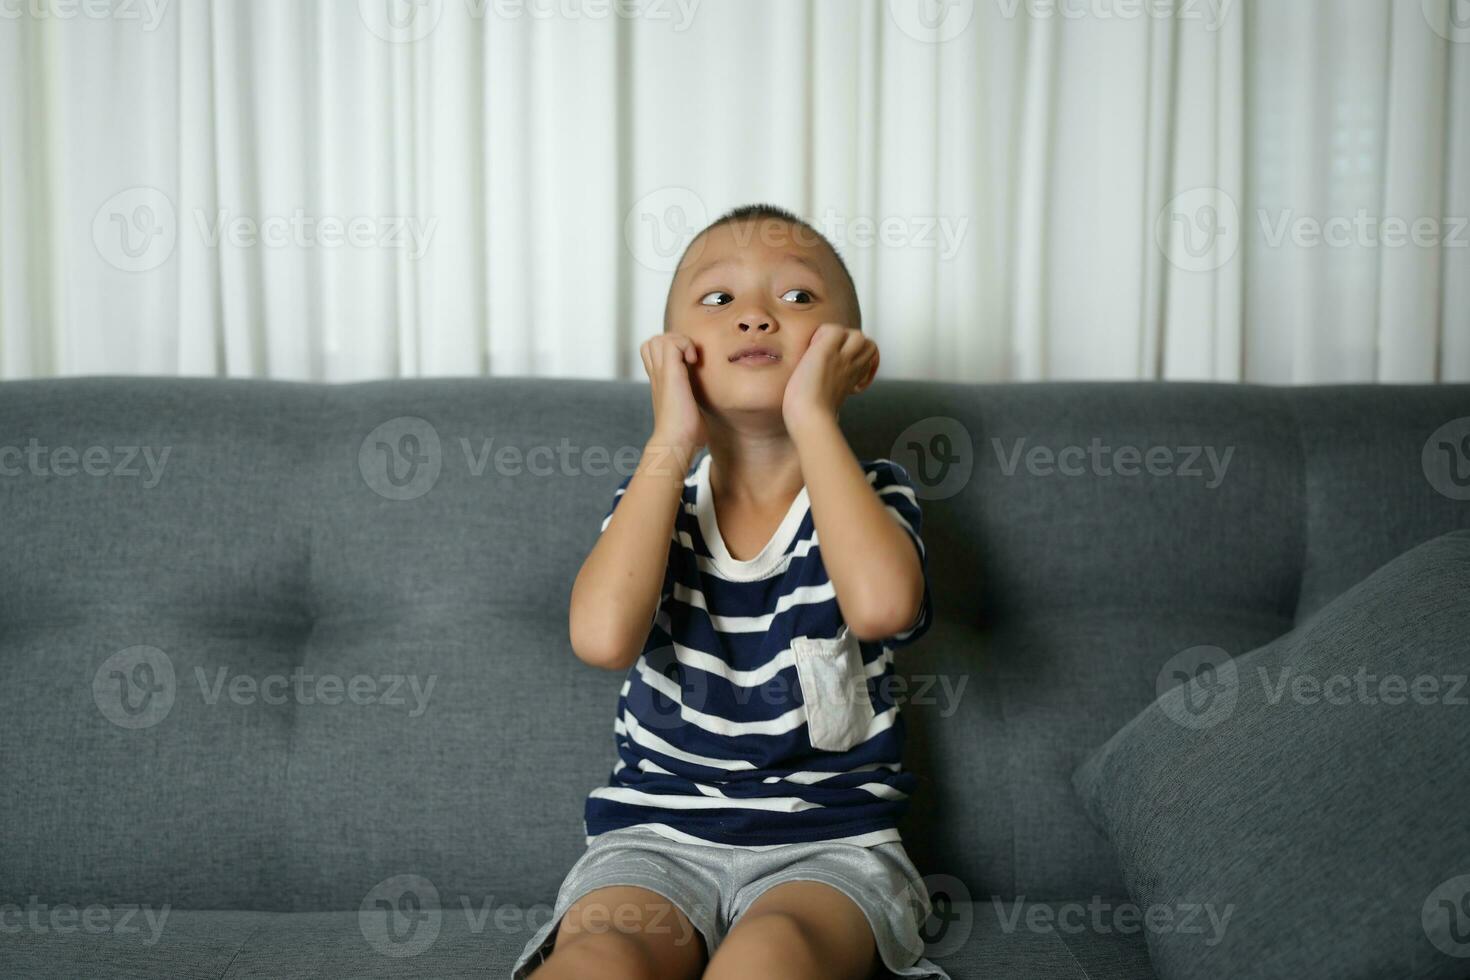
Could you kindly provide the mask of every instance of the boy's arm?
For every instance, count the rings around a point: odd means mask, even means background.
[[[814,411],[788,429],[797,448],[824,565],[833,585],[839,608],[851,632],[864,642],[880,641],[906,631],[921,615],[925,588],[924,575],[916,544],[885,507],[841,431],[835,414]]]
[[[696,449],[686,444],[657,441],[655,437],[645,445],[639,464],[601,534],[577,575],[570,600],[569,627],[571,643],[576,656],[587,664],[610,670],[626,670],[640,654],[659,604],[684,478]]]

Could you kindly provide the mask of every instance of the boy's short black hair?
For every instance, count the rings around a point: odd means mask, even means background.
[[[765,203],[753,203],[736,207],[726,212],[709,224],[693,237],[686,246],[675,269],[681,268],[691,246],[700,238],[713,229],[729,224],[750,221],[779,221],[793,226],[801,232],[812,236],[826,246],[835,258],[845,280],[856,322],[849,325],[861,331],[861,310],[854,281],[842,256],[828,238],[812,225],[789,210],[776,205]],[[666,296],[664,323],[664,333],[669,330],[669,300]],[[669,291],[671,297],[673,280],[671,276]]]

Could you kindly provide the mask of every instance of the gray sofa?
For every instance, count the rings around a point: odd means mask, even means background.
[[[332,386],[252,381],[85,378],[0,384],[0,767],[0,975],[34,977],[504,977],[582,847],[582,800],[612,764],[612,714],[621,678],[580,665],[567,645],[567,600],[575,573],[652,422],[644,384],[544,379],[461,379]],[[957,978],[1152,977],[1144,931],[1089,927],[1076,909],[1128,901],[1116,858],[1077,800],[1071,776],[1086,756],[1155,699],[1159,669],[1182,650],[1206,644],[1241,654],[1277,637],[1406,549],[1470,523],[1470,506],[1434,467],[1431,433],[1470,413],[1470,386],[1281,388],[1198,384],[1057,384],[981,386],[883,381],[844,408],[843,424],[859,457],[892,456],[933,489],[922,502],[936,625],[900,662],[908,677],[908,763],[921,777],[904,838],[941,911],[930,932],[932,956]]]

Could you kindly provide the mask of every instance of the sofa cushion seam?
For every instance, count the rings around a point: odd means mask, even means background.
[[[222,971],[220,975],[220,980],[227,980],[230,972],[239,956],[243,953],[251,941],[266,928],[267,923],[263,922],[256,927],[241,941],[240,945]],[[265,913],[270,916],[274,913]]]

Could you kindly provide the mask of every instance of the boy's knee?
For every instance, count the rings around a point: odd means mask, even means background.
[[[546,965],[553,974],[582,977],[605,977],[611,980],[658,980],[658,961],[644,937],[638,934],[612,930],[601,932],[572,932],[557,938]]]
[[[734,980],[752,976],[773,977],[808,977],[824,975],[824,965],[819,939],[810,927],[798,917],[786,912],[773,910],[744,916],[719,948],[705,976],[709,980]]]

